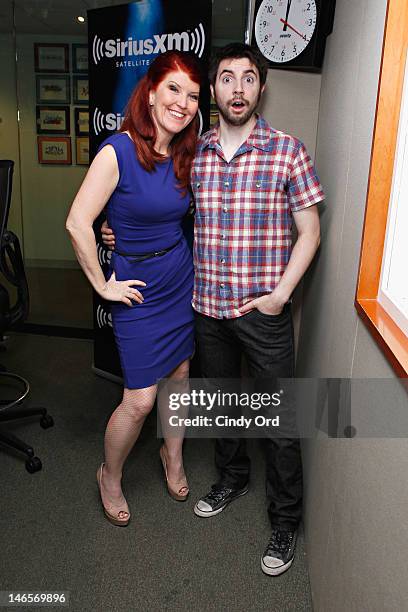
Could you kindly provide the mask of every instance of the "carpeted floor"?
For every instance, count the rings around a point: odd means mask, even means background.
[[[187,503],[177,503],[167,495],[158,455],[160,443],[156,436],[156,415],[152,414],[126,464],[124,488],[132,513],[132,521],[127,528],[116,528],[107,522],[100,507],[95,473],[102,456],[103,431],[110,413],[120,397],[120,387],[91,373],[92,343],[88,341],[15,334],[8,339],[6,352],[0,351],[0,362],[29,379],[32,389],[30,405],[44,405],[54,417],[55,426],[45,431],[36,423],[14,425],[13,432],[32,443],[43,464],[43,470],[30,476],[20,458],[1,452],[1,491],[0,528],[1,554],[0,591],[69,591],[71,612],[113,612],[183,610],[250,612],[312,611],[306,561],[301,535],[293,568],[279,578],[264,576],[260,568],[260,555],[269,536],[264,491],[262,454],[255,440],[249,445],[253,463],[253,475],[250,492],[213,518],[199,519],[192,511],[196,498],[206,491],[215,478],[211,440],[186,440],[185,461],[191,492]],[[50,610],[44,606],[32,610]]]

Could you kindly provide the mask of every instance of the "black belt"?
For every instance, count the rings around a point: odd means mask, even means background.
[[[181,240],[180,238],[176,243],[169,247],[165,249],[159,251],[143,254],[133,254],[124,252],[120,252],[115,250],[114,252],[121,256],[130,257],[132,262],[136,262],[145,260],[150,258],[163,256],[165,254],[177,246]]]

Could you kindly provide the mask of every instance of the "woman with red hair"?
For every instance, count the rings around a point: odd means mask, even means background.
[[[97,477],[104,512],[109,521],[123,527],[129,523],[130,513],[121,488],[123,465],[140,432],[146,417],[152,409],[157,393],[157,381],[165,377],[175,381],[187,381],[190,361],[194,348],[193,313],[191,305],[193,282],[192,258],[181,228],[182,219],[189,207],[189,176],[198,134],[198,107],[201,73],[194,59],[182,52],[170,51],[156,57],[131,95],[120,132],[105,139],[95,157],[72,205],[67,221],[67,227],[79,262],[96,292],[104,299],[110,300],[114,333],[119,352],[124,379],[123,399],[109,419],[105,435],[105,461],[98,470]],[[160,453],[170,496],[184,502],[189,492],[182,461],[182,437],[166,438]],[[93,222],[106,206],[108,223],[116,235],[116,250],[112,253],[110,278],[106,281],[98,261]]]

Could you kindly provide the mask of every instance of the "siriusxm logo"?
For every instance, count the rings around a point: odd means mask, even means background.
[[[92,122],[95,135],[97,136],[105,130],[112,131],[118,131],[120,128],[123,121],[123,116],[118,113],[112,113],[104,114],[96,107],[93,114]],[[203,128],[203,120],[201,111],[199,108],[198,112],[199,120],[199,135],[201,135]]]
[[[99,135],[102,131],[106,130],[113,131],[117,131],[120,129],[123,119],[120,113],[112,113],[104,114],[96,107],[93,114],[93,126],[95,135]]]
[[[112,316],[110,312],[105,311],[105,310],[102,305],[98,305],[97,309],[96,316],[97,323],[99,328],[108,327],[113,327],[112,322]]]
[[[112,251],[108,249],[103,245],[99,243],[97,243],[97,249],[98,259],[101,266],[102,267],[109,264],[111,260],[112,255]]]
[[[175,33],[171,33],[159,35],[155,34],[152,38],[142,39],[135,39],[129,36],[127,40],[115,39],[110,39],[103,41],[95,34],[92,45],[92,52],[93,60],[96,65],[105,58],[121,58],[156,54],[164,52],[168,50],[176,50],[193,52],[201,58],[205,45],[205,34],[202,22],[195,29],[187,32]]]

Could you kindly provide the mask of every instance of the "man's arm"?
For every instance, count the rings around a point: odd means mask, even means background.
[[[102,223],[101,228],[101,237],[103,242],[105,246],[111,250],[114,250],[115,246],[115,236],[112,229],[109,226],[107,220],[106,220]]]
[[[320,226],[318,210],[316,204],[297,212],[293,212],[293,216],[297,230],[298,236],[285,271],[280,281],[272,293],[253,300],[249,302],[239,309],[241,313],[245,313],[256,308],[265,314],[276,315],[280,313],[309,266],[320,244]]]

